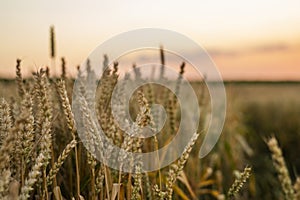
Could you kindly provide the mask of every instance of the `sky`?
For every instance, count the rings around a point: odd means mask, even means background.
[[[2,0],[0,6],[0,76],[10,77],[14,76],[16,58],[21,58],[25,75],[45,65],[50,65],[49,50],[49,26],[55,25],[57,51],[57,65],[59,65],[59,58],[63,56],[66,58],[70,76],[74,75],[76,66],[82,63],[95,48],[103,42],[115,35],[131,30],[141,28],[160,28],[172,30],[185,35],[196,42],[207,50],[225,80],[300,80],[300,0],[246,1],[206,1],[202,0],[194,1],[154,0],[150,1],[138,0],[84,1],[68,0],[60,1],[56,0],[48,1],[29,0],[25,1],[10,0]]]

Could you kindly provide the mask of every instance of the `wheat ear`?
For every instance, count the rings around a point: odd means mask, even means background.
[[[59,95],[61,100],[63,109],[67,122],[68,127],[74,140],[76,141],[76,129],[74,116],[72,112],[71,107],[65,86],[65,82],[62,80],[57,82],[57,86]],[[75,153],[76,181],[77,196],[78,198],[81,196],[80,193],[80,182],[79,165],[78,156],[79,158],[77,146],[76,144],[74,148]]]
[[[53,168],[49,171],[47,178],[47,184],[50,185],[52,184],[52,181],[53,179],[56,175],[60,169],[66,159],[69,155],[72,150],[76,145],[77,144],[76,140],[73,139],[65,148],[54,164]]]
[[[176,164],[172,164],[170,167],[168,174],[166,188],[167,189],[166,193],[167,199],[171,200],[172,199],[173,191],[173,186],[178,177],[180,173],[183,169],[188,159],[194,145],[200,134],[195,132],[187,146],[185,148],[183,153],[179,159]]]
[[[22,98],[25,92],[24,88],[22,75],[21,70],[21,60],[19,59],[17,59],[16,70],[16,79],[18,91],[19,96]]]
[[[47,121],[43,124],[42,131],[43,137],[41,141],[41,151],[38,156],[34,165],[29,173],[24,185],[21,189],[21,193],[19,198],[22,200],[26,200],[30,197],[30,193],[34,188],[35,183],[37,182],[42,173],[44,167],[47,166],[50,158],[51,144],[51,140],[52,140],[49,128],[51,124],[50,125],[50,121],[46,120]]]
[[[295,193],[292,184],[291,180],[284,158],[282,154],[282,151],[279,146],[278,143],[277,139],[275,137],[271,137],[270,139],[266,141],[270,151],[271,151],[272,155],[273,164],[278,174],[278,178],[281,184],[282,189],[286,200],[295,200]]]
[[[234,197],[240,190],[246,182],[249,177],[250,177],[251,171],[252,170],[251,167],[245,167],[244,171],[241,173],[239,177],[235,180],[233,184],[230,188],[228,192],[227,196],[230,198]]]
[[[6,100],[2,98],[0,101],[0,145],[1,145],[4,139],[5,138],[6,138],[9,132],[9,131],[12,127],[12,119],[10,107]]]

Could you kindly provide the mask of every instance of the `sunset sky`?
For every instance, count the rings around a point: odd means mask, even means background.
[[[224,79],[229,80],[300,80],[300,0],[246,1],[178,1],[167,0],[161,1],[154,0],[150,1],[139,0],[83,1],[66,0],[62,1],[54,0],[50,1],[26,0],[28,1],[6,0],[0,2],[0,76],[14,76],[15,59],[20,57],[23,61],[23,67],[29,72],[50,63],[49,54],[49,25],[55,25],[58,58],[64,56],[67,60],[70,74],[75,75],[75,66],[81,63],[99,44],[117,34],[134,29],[148,27],[169,29],[184,34],[204,47],[210,54],[220,71]]]

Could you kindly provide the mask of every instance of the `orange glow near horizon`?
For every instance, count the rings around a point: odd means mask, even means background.
[[[231,0],[226,2],[204,1],[176,2],[169,0],[159,2],[134,0],[129,2],[114,0],[107,2],[102,1],[76,2],[70,0],[62,1],[55,0],[47,2],[29,0],[25,2],[12,0],[0,3],[0,25],[1,29],[0,36],[0,77],[15,77],[15,58],[21,58],[25,76],[43,66],[50,66],[51,62],[49,58],[49,25],[55,25],[57,48],[56,69],[51,70],[59,73],[60,57],[66,57],[69,75],[76,76],[76,66],[81,64],[99,44],[117,34],[134,29],[148,27],[169,29],[183,34],[200,44],[208,51],[225,80],[300,80],[300,0],[294,0],[282,1],[278,0],[268,1],[260,1],[256,0],[248,2]],[[193,77],[187,72],[187,76]]]
[[[266,46],[265,49],[241,49],[217,51],[213,50],[208,50],[209,54],[219,70],[224,80],[289,80],[300,81],[300,46],[270,47]],[[45,64],[41,64],[43,60],[24,59],[23,61],[22,68],[24,72],[24,76],[29,76],[34,71],[43,66],[51,66],[49,59],[45,56]],[[71,60],[67,57],[68,74],[73,77],[75,77],[77,72],[76,70],[76,66],[81,64],[87,57],[82,56],[75,56],[75,62]],[[15,74],[14,62],[12,62],[9,68],[4,68],[0,70],[0,76],[3,77],[13,78]],[[171,65],[176,69],[180,64],[181,61],[177,60],[166,60],[167,64]],[[54,72],[59,73],[60,67],[60,59],[56,58],[56,70],[50,69]],[[189,78],[193,79],[193,71],[188,71],[184,74]],[[119,64],[128,65],[139,60],[127,61]],[[159,55],[157,51],[156,60],[159,63]]]
[[[294,47],[288,47],[287,49],[283,49],[260,51],[253,51],[247,52],[237,53],[237,55],[217,55],[212,57],[220,71],[224,79],[231,80],[296,80],[300,81],[300,46]]]

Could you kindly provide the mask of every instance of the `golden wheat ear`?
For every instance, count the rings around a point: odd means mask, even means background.
[[[58,172],[62,166],[66,159],[69,155],[71,152],[75,147],[77,143],[76,140],[73,139],[69,144],[67,144],[65,148],[54,164],[54,165],[49,172],[47,176],[47,185],[51,185],[52,183],[52,181],[56,176]]]
[[[195,144],[200,134],[196,132],[192,137],[188,144],[185,148],[183,153],[179,159],[176,163],[171,165],[169,169],[167,180],[166,189],[166,195],[167,199],[171,200],[173,195],[173,187],[176,181],[184,167],[188,159],[193,147]]]
[[[16,80],[18,92],[19,97],[22,98],[25,92],[23,81],[21,69],[21,59],[17,59],[16,62]]]
[[[297,177],[296,181],[295,182],[293,187],[295,192],[296,198],[298,200],[300,199],[300,177]]]
[[[7,101],[3,98],[0,101],[0,148],[3,143],[4,140],[7,136],[9,132],[9,131],[12,127],[13,122],[12,119],[10,106]]]
[[[270,139],[266,140],[266,143],[268,147],[272,154],[272,158],[273,164],[278,174],[278,178],[281,184],[282,189],[286,199],[289,200],[296,200],[294,188],[293,188],[291,179],[283,156],[281,148],[279,147],[277,139],[273,136]]]
[[[227,194],[228,198],[232,198],[236,196],[241,189],[242,188],[249,178],[251,174],[252,168],[250,167],[245,167],[243,172],[239,174],[239,176],[237,177],[232,185],[229,190]]]
[[[67,125],[74,141],[77,141],[76,132],[77,131],[75,123],[74,115],[71,109],[70,101],[69,100],[66,89],[64,80],[59,80],[57,83],[58,92],[61,100],[62,104],[63,111],[67,122]],[[75,158],[76,178],[76,187],[77,197],[80,198],[80,182],[79,163],[79,154],[78,149],[76,143],[74,147],[75,154]]]
[[[7,165],[10,158],[10,155],[12,155],[14,148],[14,146],[16,138],[16,131],[18,130],[13,129],[3,141],[3,142],[0,149],[0,170],[3,170]]]

